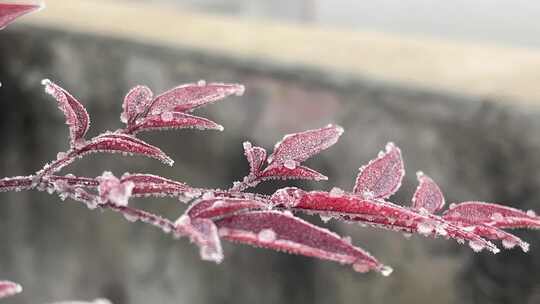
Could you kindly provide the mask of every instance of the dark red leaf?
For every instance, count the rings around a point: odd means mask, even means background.
[[[183,215],[175,222],[176,232],[179,235],[185,235],[189,236],[191,241],[198,245],[200,250],[200,255],[202,259],[219,263],[223,260],[223,252],[216,225],[211,220],[204,218],[191,218],[187,215]]]
[[[312,156],[335,144],[343,132],[343,128],[335,125],[329,125],[323,128],[305,131],[299,133],[289,134],[283,137],[282,141],[277,143],[272,154],[268,158],[268,162],[271,164],[300,163],[306,160]]]
[[[327,177],[314,170],[307,167],[294,164],[294,166],[286,162],[285,164],[270,165],[262,172],[258,176],[261,180],[274,179],[302,179],[319,181],[328,179]]]
[[[251,143],[247,141],[243,143],[244,153],[247,159],[250,166],[250,173],[256,175],[258,174],[261,169],[264,162],[265,162],[267,154],[265,149],[260,147],[254,146],[253,147]]]
[[[160,115],[153,115],[143,119],[140,123],[138,123],[132,127],[131,132],[135,133],[143,131],[170,129],[196,128],[201,130],[210,129],[222,131],[224,127],[208,119],[180,112],[165,112]]]
[[[451,223],[438,216],[427,214],[422,214],[406,208],[384,201],[367,200],[355,195],[348,194],[341,191],[333,191],[329,192],[317,191],[306,192],[295,188],[286,188],[276,191],[271,200],[276,204],[281,204],[292,210],[314,213],[327,217],[332,217],[369,224],[386,229],[409,232],[416,232],[423,235],[430,236],[440,235],[450,237],[459,241],[467,240],[476,252],[485,248],[495,253],[499,251],[494,245],[475,234]]]
[[[16,283],[9,281],[7,281],[3,280],[5,281],[0,281],[0,299],[15,295],[21,292],[22,292],[22,286]]]
[[[380,271],[386,275],[390,274],[391,269],[383,265],[368,253],[361,249],[352,245],[349,241],[325,229],[316,226],[286,213],[275,211],[255,211],[232,215],[216,221],[220,236],[230,241],[239,242],[261,247],[329,260],[336,261],[343,264],[352,264],[355,270],[365,272],[372,270]]]
[[[75,146],[84,139],[84,137],[89,127],[90,119],[88,114],[84,106],[80,102],[64,89],[45,78],[42,83],[45,87],[45,91],[56,99],[58,103],[58,106],[64,114],[66,119],[66,123],[69,127],[70,133],[71,145]]]
[[[160,149],[134,137],[125,134],[111,133],[107,133],[94,138],[87,144],[79,150],[80,155],[95,152],[103,152],[133,154],[138,154],[157,159],[171,166],[175,162],[160,150]]]
[[[421,172],[417,172],[417,177],[419,184],[413,196],[412,201],[412,208],[420,211],[422,209],[430,213],[434,213],[442,209],[445,204],[445,200],[441,190],[438,186],[430,177],[426,175]]]
[[[159,115],[163,113],[174,111],[179,112],[190,112],[197,108],[224,98],[232,94],[241,95],[244,93],[244,86],[237,84],[215,83],[206,84],[203,80],[196,84],[195,83],[182,85],[169,90],[161,94],[154,99],[150,108],[149,114],[154,115]]]
[[[362,166],[359,170],[360,171],[357,177],[353,192],[367,199],[386,199],[395,193],[400,187],[405,171],[400,149],[392,143],[388,143],[384,152],[381,151],[376,159],[370,161],[366,166]]]
[[[139,117],[144,116],[152,102],[153,94],[151,90],[148,87],[139,85],[131,89],[127,94],[124,99],[123,104],[123,111],[121,115],[121,121],[127,124],[128,128],[132,127],[136,121]]]
[[[33,178],[32,176],[18,176],[14,177],[9,177],[0,179],[0,192],[13,191],[17,191],[26,190],[32,188]]]
[[[521,210],[497,204],[471,201],[472,202],[465,202],[455,205],[451,205],[449,209],[443,214],[443,218],[450,221],[476,225],[483,224],[499,228],[533,228],[540,229],[540,217],[535,214],[532,210],[526,212]]]
[[[34,1],[34,3],[29,3],[25,4],[21,3],[0,3],[0,30],[4,28],[18,18],[24,15],[34,11],[38,10],[43,7],[40,0],[39,2]]]
[[[518,237],[514,235],[495,227],[484,225],[478,225],[474,226],[466,226],[465,229],[470,229],[476,234],[488,239],[497,240],[501,240],[504,248],[509,249],[514,248],[512,247],[519,246],[524,252],[528,252],[529,248],[529,244]]]
[[[167,195],[170,196],[174,196],[185,193],[191,191],[195,191],[195,189],[187,185],[187,184],[175,181],[158,176],[149,174],[128,174],[121,177],[121,182],[131,182],[135,185],[132,191],[132,195],[137,196],[143,196],[154,195],[163,196]]]
[[[262,202],[257,201],[253,199],[234,198],[222,197],[215,197],[217,198],[206,199],[202,199],[192,205],[185,213],[191,218],[209,218],[213,219],[243,211],[258,209],[266,209],[270,206]]]

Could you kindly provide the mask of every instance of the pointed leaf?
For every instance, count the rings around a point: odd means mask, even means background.
[[[21,292],[22,292],[22,286],[16,283],[10,281],[0,280],[0,299],[15,295]]]
[[[400,149],[392,143],[388,143],[386,146],[386,151],[380,152],[378,157],[359,169],[359,174],[358,174],[353,192],[367,199],[386,199],[395,193],[400,188],[405,171]]]
[[[210,218],[214,219],[240,212],[257,209],[267,209],[268,205],[252,199],[235,198],[219,197],[208,199],[203,199],[193,204],[185,213],[191,218]]]
[[[206,84],[203,80],[198,83],[194,84],[195,83],[182,85],[169,90],[161,94],[154,99],[150,108],[150,115],[158,115],[162,113],[173,111],[180,112],[190,112],[197,108],[224,98],[232,94],[242,95],[244,91],[244,86],[237,84],[215,83]]]
[[[279,204],[284,202],[286,207],[292,210],[318,214],[324,217],[335,217],[343,220],[360,222],[387,229],[432,236],[438,235],[450,237],[459,241],[467,240],[475,250],[487,249],[495,253],[499,251],[497,247],[475,234],[451,223],[438,216],[420,213],[388,202],[367,200],[356,195],[318,191],[308,192],[294,188],[286,188],[277,191],[271,198],[272,202]]]
[[[0,30],[4,28],[18,18],[24,15],[34,11],[38,10],[44,6],[38,3],[33,4],[31,3],[27,4],[17,3],[0,3]]]
[[[250,173],[257,175],[265,161],[267,156],[265,148],[254,146],[249,142],[247,141],[243,143],[244,153],[247,159],[250,166]]]
[[[498,228],[486,225],[477,225],[473,226],[466,226],[465,229],[470,229],[476,234],[491,240],[498,240],[502,241],[503,248],[510,249],[514,247],[519,246],[524,252],[528,252],[529,248],[529,244],[518,237],[514,235],[504,231]]]
[[[421,172],[417,172],[417,177],[419,184],[413,196],[412,201],[412,208],[418,210],[423,209],[430,213],[434,213],[442,209],[445,204],[445,200],[442,192],[439,187],[430,177],[426,175]]]
[[[132,196],[146,196],[153,195],[164,196],[162,195],[175,196],[186,192],[193,191],[196,190],[184,183],[179,182],[164,178],[156,175],[146,174],[128,174],[121,177],[121,182],[131,182],[135,185],[132,191]]]
[[[153,115],[144,119],[139,123],[132,127],[131,132],[134,133],[144,131],[170,129],[175,129],[194,128],[202,130],[209,129],[222,131],[224,127],[208,119],[180,112],[165,112],[160,115]]]
[[[275,211],[255,211],[253,212],[246,212],[226,217],[216,221],[220,236],[228,240],[281,251],[335,261],[344,264],[352,264],[355,270],[365,272],[372,270],[377,270],[388,274],[391,270],[379,262],[367,252],[357,247],[353,246],[350,242],[327,230],[316,226],[286,213]]]
[[[134,137],[128,135],[115,133],[107,133],[94,138],[87,144],[79,150],[81,155],[96,152],[104,152],[117,153],[119,152],[129,154],[138,154],[159,160],[171,166],[175,162],[158,148]]]
[[[327,177],[312,169],[307,167],[294,164],[289,166],[287,162],[285,164],[271,165],[267,167],[264,171],[259,174],[259,178],[262,180],[275,179],[300,179],[320,181],[329,179]]]
[[[287,161],[293,161],[300,163],[306,160],[312,156],[335,144],[343,132],[343,128],[335,125],[328,125],[327,127],[287,135],[279,142],[275,146],[273,153],[268,158],[268,162],[271,164],[283,164]]]
[[[127,94],[124,99],[123,104],[123,111],[121,115],[121,121],[127,124],[128,127],[132,127],[135,123],[138,118],[145,115],[147,113],[148,109],[151,104],[153,96],[152,91],[148,87],[139,85],[131,89]]]
[[[90,119],[88,114],[84,106],[68,92],[59,86],[47,79],[43,79],[42,83],[45,87],[45,91],[56,99],[58,103],[58,106],[64,114],[66,119],[66,123],[69,127],[70,133],[71,145],[74,146],[83,139],[89,127]]]
[[[465,223],[474,225],[483,224],[499,228],[529,228],[540,229],[540,217],[536,215],[533,210],[525,211],[497,204],[471,201],[472,202],[465,202],[455,205],[451,205],[449,209],[442,216],[449,221]]]
[[[191,218],[187,215],[183,215],[176,221],[175,225],[177,234],[182,235],[186,235],[190,237],[191,241],[198,245],[200,250],[200,255],[203,260],[211,261],[219,263],[223,260],[223,252],[220,239],[218,233],[217,227],[211,220],[203,218]]]

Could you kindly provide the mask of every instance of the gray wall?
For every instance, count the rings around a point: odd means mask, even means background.
[[[394,200],[407,204],[416,186],[414,171],[423,170],[439,182],[450,202],[473,199],[508,203],[516,207],[540,210],[540,121],[538,113],[486,101],[422,91],[319,71],[287,67],[184,50],[174,50],[92,36],[81,36],[20,26],[16,29],[0,33],[0,76],[3,86],[0,90],[0,173],[7,176],[31,173],[67,147],[67,129],[54,101],[43,93],[39,80],[50,77],[68,89],[86,105],[93,120],[90,135],[118,127],[122,98],[129,88],[137,84],[148,84],[156,93],[180,83],[200,80],[238,82],[246,84],[246,93],[199,111],[225,125],[225,132],[175,131],[145,134],[143,138],[159,146],[176,160],[174,168],[166,168],[156,161],[139,158],[104,155],[90,156],[64,171],[94,177],[109,169],[118,175],[126,171],[155,173],[198,185],[224,188],[247,171],[241,141],[248,140],[270,149],[283,134],[322,126],[330,122],[342,125],[346,130],[339,143],[307,163],[330,177],[330,181],[319,183],[288,183],[310,189],[329,189],[334,185],[350,190],[359,165],[371,159],[390,139],[402,147],[408,172],[404,185]],[[186,240],[175,240],[150,227],[137,223],[131,224],[111,212],[90,211],[72,201],[60,202],[56,197],[41,193],[0,193],[0,275],[23,284],[26,291],[4,303],[40,303],[60,300],[106,297],[117,303],[359,303],[508,303],[538,303],[540,299],[540,232],[518,232],[531,243],[531,252],[505,251],[495,256],[488,253],[475,254],[468,248],[449,241],[414,237],[409,240],[396,233],[331,222],[326,226],[353,237],[353,241],[396,269],[388,279],[376,274],[360,274],[340,265],[243,246],[225,245],[226,257],[221,266],[201,261],[195,248]],[[176,218],[186,207],[171,199],[141,199],[131,203]],[[261,192],[272,192],[284,182],[259,186]],[[311,222],[320,223],[319,218],[307,217]]]

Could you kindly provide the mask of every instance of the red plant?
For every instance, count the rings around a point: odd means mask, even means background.
[[[35,1],[27,3],[0,3],[0,30],[4,28],[11,23],[16,19],[24,15],[37,10],[43,8],[43,4],[39,4],[41,3]]]
[[[526,252],[529,245],[517,237],[500,229],[511,228],[540,228],[540,218],[531,211],[526,212],[500,205],[472,202],[453,204],[442,216],[435,214],[445,206],[444,196],[435,182],[421,171],[417,174],[419,183],[410,207],[399,206],[388,200],[399,188],[405,173],[400,149],[390,142],[377,158],[360,168],[353,191],[349,192],[334,187],[331,191],[306,191],[296,188],[282,188],[270,196],[245,191],[261,182],[271,179],[296,179],[323,180],[328,178],[313,169],[303,166],[302,162],[335,144],[344,130],[335,125],[284,136],[267,158],[266,149],[244,142],[244,151],[251,171],[228,190],[202,188],[150,174],[125,174],[118,178],[110,172],[104,172],[99,178],[57,174],[61,169],[89,153],[106,152],[148,156],[171,166],[173,162],[162,150],[135,137],[137,133],[151,130],[192,128],[222,130],[221,126],[207,119],[190,114],[193,110],[233,94],[240,95],[245,91],[243,85],[199,82],[175,87],[155,97],[148,87],[136,86],[125,97],[120,119],[126,126],[113,132],[107,132],[90,139],[84,138],[91,122],[84,106],[64,89],[48,80],[44,80],[45,91],[54,97],[65,116],[70,132],[70,150],[58,153],[56,159],[32,175],[0,179],[0,191],[40,190],[58,194],[61,199],[69,198],[83,203],[91,209],[108,209],[120,213],[130,222],[142,221],[176,237],[187,237],[199,247],[201,258],[219,263],[223,258],[221,239],[353,265],[355,271],[364,272],[374,270],[388,276],[393,270],[362,249],[353,245],[349,237],[343,237],[296,217],[294,213],[305,212],[319,215],[324,219],[334,219],[359,223],[410,234],[417,233],[426,236],[451,238],[460,243],[467,241],[474,251],[486,250],[496,253],[500,250],[488,240],[501,240],[505,249],[518,245]],[[128,205],[129,197],[176,197],[190,205],[183,215],[175,221]]]

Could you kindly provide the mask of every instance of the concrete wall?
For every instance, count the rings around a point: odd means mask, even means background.
[[[370,159],[391,139],[402,148],[408,172],[404,185],[394,200],[407,203],[416,186],[414,171],[423,170],[438,181],[451,202],[473,199],[508,203],[515,207],[540,209],[540,136],[539,114],[524,108],[513,108],[490,101],[431,92],[316,70],[303,70],[273,65],[269,62],[234,59],[182,49],[171,49],[90,35],[76,35],[30,27],[19,27],[1,34],[0,53],[0,139],[0,175],[18,175],[32,172],[66,148],[67,129],[53,101],[43,93],[39,83],[42,78],[51,78],[66,87],[87,106],[93,122],[90,134],[118,127],[122,98],[129,88],[137,84],[148,84],[156,93],[180,83],[198,80],[240,82],[247,86],[246,94],[203,109],[202,113],[226,126],[223,133],[186,131],[145,134],[143,138],[159,146],[176,160],[174,168],[166,168],[152,160],[105,155],[91,156],[65,170],[80,175],[98,176],[103,170],[156,173],[197,185],[224,188],[247,171],[242,153],[242,141],[249,140],[270,149],[283,134],[322,126],[330,122],[342,125],[347,131],[339,143],[308,163],[330,177],[330,181],[321,183],[290,183],[308,188],[329,189],[335,185],[349,190],[359,166]],[[475,254],[468,248],[449,241],[413,237],[410,241],[396,233],[331,222],[327,226],[353,238],[355,242],[395,268],[394,274],[388,278],[373,274],[362,275],[340,265],[243,246],[225,246],[226,259],[220,266],[201,261],[195,248],[186,240],[174,240],[145,225],[133,224],[110,212],[91,211],[71,201],[61,202],[53,195],[30,193],[0,193],[0,275],[24,284],[24,293],[4,303],[40,303],[61,300],[106,297],[117,303],[367,303],[537,303],[540,299],[540,233],[518,232],[531,243],[531,253],[525,254],[517,250],[505,251],[495,256],[487,253]],[[133,203],[175,219],[186,207],[175,200],[145,199]],[[283,183],[263,185],[259,190],[270,193]],[[319,218],[306,217],[318,224]]]

